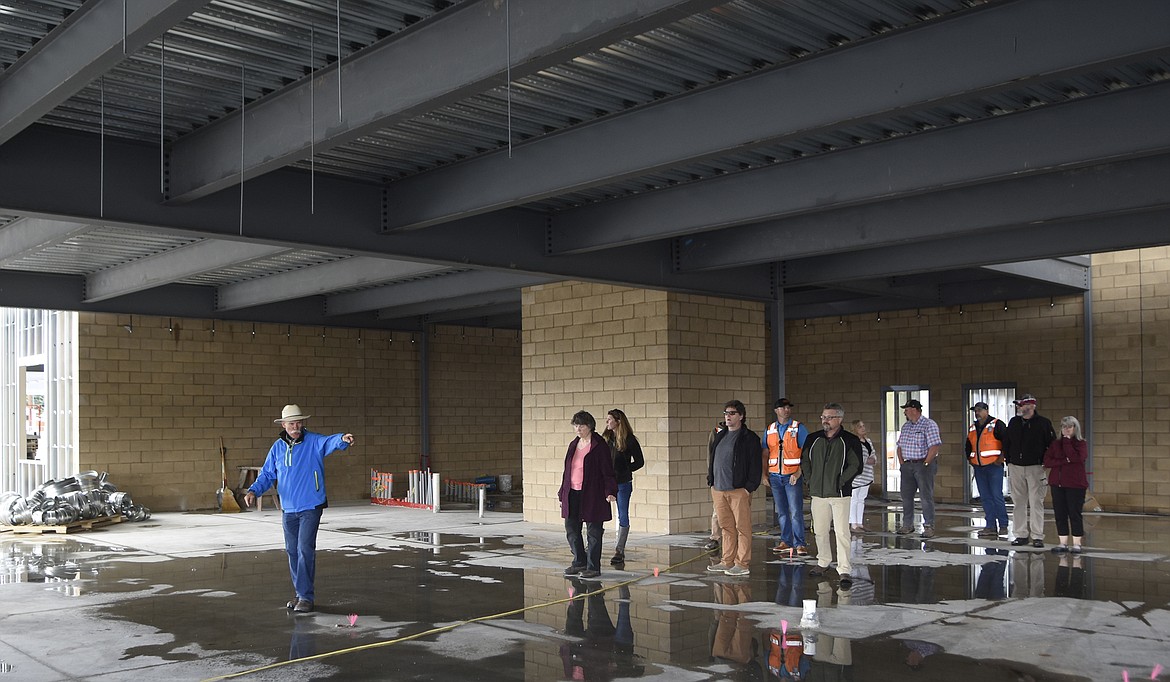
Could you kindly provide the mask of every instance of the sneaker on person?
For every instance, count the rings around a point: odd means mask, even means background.
[[[900,528],[896,532],[900,535],[905,535],[912,534],[915,530],[913,526],[905,526]]]
[[[924,525],[921,537],[926,538],[933,538],[936,534],[933,526],[928,525]]]
[[[706,571],[710,573],[715,573],[726,574],[731,567],[727,566],[723,564],[712,564],[706,567]]]
[[[585,570],[586,566],[571,565],[564,570],[564,575],[567,576],[579,575]]]
[[[725,571],[726,575],[733,576],[745,576],[750,574],[750,570],[748,568],[735,565]]]
[[[299,599],[293,610],[298,613],[306,613],[314,611],[314,603],[305,599]]]
[[[798,546],[796,549],[797,556],[806,557],[809,555],[806,546]]]
[[[588,569],[584,569],[579,574],[580,578],[585,579],[598,578],[601,574],[600,570]]]

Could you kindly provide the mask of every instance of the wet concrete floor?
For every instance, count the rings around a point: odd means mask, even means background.
[[[291,594],[277,510],[239,514],[159,514],[148,521],[74,535],[0,535],[0,680],[246,679],[453,680],[779,679],[1080,680],[1150,679],[1157,666],[1170,666],[1170,518],[1093,514],[1085,554],[1077,557],[974,538],[978,516],[961,507],[939,508],[936,539],[896,536],[900,513],[883,505],[870,506],[865,523],[872,531],[852,540],[854,585],[843,590],[836,572],[813,578],[811,560],[778,559],[770,550],[777,540],[763,532],[755,537],[750,576],[739,578],[708,574],[703,535],[651,536],[632,534],[625,570],[607,569],[598,581],[564,579],[569,554],[559,528],[523,523],[517,513],[431,512],[353,504],[328,509],[319,536],[316,613],[295,616],[283,607]],[[819,628],[800,630],[805,600],[817,600]]]

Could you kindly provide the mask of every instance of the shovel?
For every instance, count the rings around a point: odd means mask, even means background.
[[[221,460],[222,488],[216,493],[219,500],[221,513],[238,513],[242,511],[237,502],[233,491],[227,487],[226,472],[226,448],[224,445],[222,437],[220,437],[221,444],[220,448]]]

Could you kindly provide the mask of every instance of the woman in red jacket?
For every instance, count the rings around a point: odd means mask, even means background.
[[[1070,551],[1069,540],[1071,525],[1071,552],[1079,554],[1082,550],[1083,528],[1082,511],[1088,486],[1085,464],[1087,457],[1087,444],[1082,436],[1081,425],[1075,417],[1067,416],[1061,420],[1061,437],[1051,443],[1044,456],[1043,466],[1049,469],[1049,483],[1052,495],[1056,524],[1061,543],[1052,550],[1059,553]]]
[[[563,572],[567,576],[578,576],[588,579],[600,576],[601,543],[604,522],[612,519],[611,502],[615,501],[618,490],[609,447],[603,438],[595,432],[596,422],[592,415],[585,411],[578,411],[571,421],[577,436],[570,443],[566,453],[562,484],[558,493],[561,504],[561,514],[565,521],[566,536],[573,555],[573,563]],[[584,545],[581,533],[583,522],[587,528],[588,546]]]

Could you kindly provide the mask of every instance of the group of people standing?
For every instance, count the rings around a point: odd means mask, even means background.
[[[1088,451],[1079,420],[1072,416],[1062,417],[1059,437],[1050,420],[1037,413],[1037,399],[1030,393],[1013,402],[1018,413],[1006,424],[990,415],[987,403],[979,401],[971,408],[976,417],[968,431],[965,450],[975,478],[985,516],[985,528],[979,535],[992,538],[1010,534],[1012,546],[1044,547],[1044,499],[1047,491],[1051,491],[1059,543],[1053,551],[1081,553],[1084,533],[1082,511],[1088,486],[1086,466]],[[1003,493],[1005,462],[1014,510],[1010,531]]]
[[[860,525],[860,518],[851,515],[856,488],[869,488],[863,474],[868,464],[870,483],[875,462],[873,444],[842,428],[846,410],[838,403],[826,403],[820,417],[821,429],[810,434],[804,425],[790,418],[794,403],[782,397],[774,405],[775,420],[760,437],[746,426],[746,409],[741,401],[730,401],[724,405],[724,420],[709,444],[708,482],[721,536],[720,561],[707,567],[708,572],[739,576],[748,575],[751,556],[751,530],[750,500],[752,492],[767,480],[773,492],[782,539],[773,551],[809,556],[804,536],[803,495],[806,485],[812,497],[813,528],[817,541],[817,567],[809,572],[814,576],[823,574],[832,562],[831,529],[837,528],[838,571],[843,588],[850,586],[849,535],[843,530],[847,523],[853,531]]]

